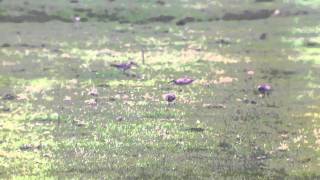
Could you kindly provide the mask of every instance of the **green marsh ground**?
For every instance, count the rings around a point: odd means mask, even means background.
[[[220,0],[216,1],[202,0],[97,0],[47,1],[39,0],[0,0],[0,179],[224,179],[320,179],[320,54],[320,1],[293,0],[262,2],[250,0]],[[140,66],[132,70],[128,76],[109,66],[113,62],[119,62],[134,59]],[[170,80],[186,75],[197,80],[189,86],[180,87],[169,84]],[[259,83],[270,83],[274,89],[270,97],[260,97],[255,90]],[[172,92],[177,95],[176,103],[168,107],[161,94]],[[94,97],[87,94],[93,88],[97,88],[99,95]],[[81,16],[81,22],[76,23],[71,20],[76,16]],[[145,64],[142,64],[141,53],[144,49]],[[249,69],[255,72],[253,76],[246,75]],[[89,105],[95,98],[97,102],[96,106]]]

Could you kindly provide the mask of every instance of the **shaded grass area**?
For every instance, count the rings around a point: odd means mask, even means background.
[[[10,44],[0,48],[0,93],[2,97],[0,104],[0,178],[39,178],[43,177],[66,178],[153,179],[243,178],[266,179],[289,178],[317,178],[319,174],[319,104],[319,66],[310,62],[317,59],[317,46],[300,43],[300,38],[306,38],[316,44],[319,33],[315,24],[316,15],[311,14],[307,16],[271,17],[264,20],[248,21],[194,22],[181,27],[172,23],[134,24],[83,22],[77,25],[58,22],[13,24],[9,23],[2,24],[4,28],[0,44]],[[126,75],[108,65],[113,62],[127,61],[132,58],[141,65],[130,71],[131,76]],[[172,79],[186,75],[196,79],[192,85],[181,87],[167,83]],[[256,92],[256,86],[261,83],[270,83],[274,89],[271,95],[263,98]],[[173,92],[177,94],[177,103],[169,107],[162,99],[162,93]],[[99,91],[99,96],[92,96],[88,94],[94,87]],[[132,21],[149,18],[154,16],[143,14]],[[141,64],[141,52],[144,48],[146,64]],[[246,7],[255,11],[258,7],[252,8],[254,3],[249,1]],[[148,0],[145,7],[149,12],[153,7]],[[253,77],[247,75],[248,70],[256,71]],[[172,7],[177,7],[180,1],[172,1]],[[186,10],[199,8],[181,5]],[[262,32],[268,34],[264,40],[260,39]],[[9,0],[4,2],[6,6],[10,6]],[[122,1],[116,1],[117,5],[121,6]],[[89,102],[98,102],[94,106]]]
[[[0,17],[0,22],[13,22],[17,23],[26,22],[46,22],[54,20],[66,22],[72,22],[75,16],[82,17],[81,22],[94,21],[108,22],[113,21],[124,23],[135,23],[140,24],[156,22],[161,22],[166,23],[173,22],[178,25],[184,25],[188,23],[206,21],[229,20],[248,20],[265,19],[270,17],[277,8],[283,10],[280,16],[289,16],[304,15],[309,12],[299,10],[301,5],[308,6],[312,8],[309,13],[314,13],[313,8],[315,10],[320,4],[318,1],[307,2],[302,0],[288,1],[279,0],[262,2],[251,0],[242,1],[240,6],[238,1],[234,0],[227,2],[222,0],[218,1],[201,0],[195,2],[191,0],[185,1],[181,0],[171,1],[158,1],[154,0],[148,1],[142,1],[138,0],[130,1],[81,1],[73,2],[69,1],[65,2],[47,2],[26,0],[13,2],[7,0],[1,2]],[[189,14],[185,14],[186,10]]]

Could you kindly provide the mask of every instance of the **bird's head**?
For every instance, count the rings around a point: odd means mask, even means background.
[[[137,66],[138,68],[139,65],[133,61],[129,61],[129,64],[132,65]]]

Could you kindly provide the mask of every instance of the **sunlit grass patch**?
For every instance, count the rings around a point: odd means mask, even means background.
[[[0,148],[0,177],[10,177],[14,174],[19,176],[20,175],[30,175],[45,176],[52,167],[53,161],[49,158],[52,156],[51,151],[55,145],[53,138],[50,134],[53,128],[49,126],[41,127],[43,124],[39,126],[28,122],[26,115],[17,115],[11,118],[1,118],[0,135],[1,139]]]
[[[213,62],[217,62],[226,64],[239,62],[240,61],[232,57],[223,56],[214,52],[211,52],[205,49],[203,50],[195,50],[194,42],[188,45],[189,48],[183,49],[180,48],[176,49],[174,44],[169,44],[169,38],[166,46],[172,46],[172,48],[158,48],[154,49],[150,48],[150,50],[146,49],[144,51],[145,63],[148,64],[164,63],[167,62],[173,63],[176,65],[182,65],[186,63],[193,62],[200,60]],[[84,61],[81,66],[87,68],[89,63],[98,60],[104,62],[107,67],[108,63],[115,62],[125,62],[129,60],[132,60],[140,64],[142,63],[142,59],[141,50],[130,50],[130,46],[129,48],[124,54],[123,52],[111,49],[98,49],[68,47],[72,46],[67,44],[68,48],[63,49],[63,53],[61,53],[60,58],[65,58],[80,59]],[[145,42],[140,43],[146,46],[158,46],[161,41],[163,43],[161,39],[150,38],[146,38]],[[187,45],[184,41],[183,46]],[[203,42],[199,42],[198,44],[203,44]]]
[[[110,85],[112,87],[122,86],[131,87],[149,87],[147,86],[151,87],[155,85],[156,81],[155,79],[152,79],[148,80],[141,81],[133,80],[116,80],[108,81],[108,85]]]
[[[312,27],[296,28],[292,30],[293,35],[298,36],[300,37],[294,37],[287,39],[283,40],[292,44],[299,53],[300,54],[296,57],[290,57],[290,59],[295,60],[310,62],[312,62],[316,64],[319,64],[320,50],[319,51],[320,45],[319,27],[318,26],[314,26]],[[312,35],[310,37],[309,33],[310,34]]]
[[[177,65],[180,64],[180,65],[186,63],[190,62],[194,62],[198,60],[201,60],[213,62],[219,62],[228,64],[229,63],[234,63],[238,62],[237,60],[219,55],[214,53],[205,51],[203,52],[190,49],[188,49],[180,51],[171,50],[167,49],[167,51],[161,52],[146,52],[145,54],[147,59],[146,62],[171,62]]]
[[[32,93],[39,93],[43,91],[47,91],[53,88],[53,86],[57,84],[57,80],[45,78],[41,78],[37,79],[34,79],[28,82],[27,81],[26,91]]]
[[[35,106],[32,102],[35,99],[31,98],[27,102],[26,99],[21,99],[5,102],[5,105],[9,107],[9,112],[1,112],[0,115],[0,178],[8,178],[14,175],[19,176],[28,176],[33,175],[45,177],[52,166],[53,162],[51,159],[52,151],[55,147],[56,141],[55,143],[51,134],[59,117],[58,114],[51,111],[40,105]],[[48,89],[52,84],[47,82],[47,80],[43,79],[29,82],[29,85],[33,86],[37,89]],[[26,81],[20,79],[15,84],[16,88],[17,93],[23,85],[26,85]]]
[[[313,63],[320,64],[319,57],[320,59],[320,55],[319,50],[315,50],[307,49],[304,52],[304,54],[297,58],[298,60],[303,61],[311,62]]]
[[[35,121],[58,121],[59,119],[59,114],[57,113],[34,113],[26,116],[26,120]]]
[[[36,100],[39,98],[39,94],[41,99],[48,101],[53,101],[54,97],[46,93],[51,90],[55,87],[55,86],[59,84],[58,80],[53,79],[49,79],[45,77],[46,78],[30,79],[32,80],[20,79],[14,78],[12,86],[15,93],[17,93],[17,99],[20,100]]]
[[[149,111],[142,113],[141,114],[142,117],[145,118],[157,119],[157,120],[161,121],[162,118],[173,119],[177,119],[175,120],[182,118],[184,114],[185,113],[177,110],[172,110],[168,109],[171,107],[166,107],[168,108],[159,108],[155,110],[151,111]]]
[[[142,120],[144,121],[130,122],[111,122],[102,127],[98,127],[93,133],[88,136],[78,139],[67,139],[63,140],[57,153],[62,157],[68,156],[73,163],[72,164],[62,164],[63,171],[67,171],[72,167],[76,169],[85,164],[89,167],[86,171],[90,170],[92,166],[102,166],[107,170],[111,168],[121,169],[122,166],[130,166],[134,165],[140,167],[157,162],[155,161],[157,160],[148,158],[150,153],[153,154],[159,151],[169,153],[181,153],[187,151],[198,151],[195,149],[202,149],[208,151],[212,151],[215,147],[217,142],[214,135],[216,131],[210,128],[205,128],[205,132],[193,132],[188,130],[188,126],[176,122],[151,120]],[[82,159],[78,159],[77,157],[83,157]],[[80,160],[82,163],[78,163]],[[112,161],[107,161],[112,159]]]
[[[11,84],[12,79],[11,81],[10,78],[6,76],[0,76],[0,87],[9,87]]]
[[[4,44],[0,51],[1,64],[0,89],[5,94],[9,91],[14,98],[0,101],[0,178],[14,174],[13,178],[40,179],[50,173],[58,178],[109,179],[189,179],[223,177],[237,179],[277,179],[292,175],[317,174],[318,139],[319,135],[318,114],[307,108],[305,104],[315,104],[319,95],[317,71],[305,77],[311,66],[307,63],[287,61],[287,56],[299,59],[290,49],[295,48],[301,55],[316,57],[318,38],[314,37],[318,32],[318,26],[303,28],[305,22],[299,19],[313,14],[299,14],[302,7],[284,6],[281,1],[263,2],[246,1],[240,4],[223,1],[212,2],[184,1],[93,1],[79,0],[79,3],[46,2],[44,10],[49,14],[69,19],[78,14],[84,21],[76,24],[52,21],[45,23],[3,23],[4,35],[0,46]],[[249,21],[229,21],[217,20],[227,13],[254,12],[266,9],[279,9],[283,16]],[[43,3],[27,0],[28,6],[10,1],[2,1],[1,5],[16,9],[20,7],[39,9]],[[111,63],[126,62],[131,59],[140,65],[124,73],[110,66]],[[274,91],[268,96],[259,95],[256,88],[260,83],[270,83]],[[184,86],[179,86],[168,82],[184,76],[195,79],[194,83]],[[161,96],[168,92],[176,94],[176,102],[170,104]],[[297,24],[293,35],[302,37],[279,40],[290,33],[290,29]],[[169,22],[151,22],[164,15],[169,16]],[[193,22],[180,26],[175,23],[187,17]],[[145,65],[141,63],[144,54]],[[261,34],[266,34],[266,38],[261,38]],[[247,71],[253,72],[249,78]],[[20,72],[14,69],[22,67]],[[89,92],[96,88],[96,93]]]
[[[306,6],[310,6],[316,8],[320,6],[320,1],[318,0],[307,1],[305,0],[295,0],[294,2],[298,4],[305,5]]]
[[[318,25],[316,26],[311,26],[297,27],[292,29],[292,33],[295,34],[309,34],[320,33],[320,26]]]
[[[50,160],[46,158],[44,158],[40,155],[36,153],[30,152],[12,152],[14,151],[6,152],[1,152],[0,150],[0,155],[1,171],[0,169],[2,179],[3,178],[7,178],[12,177],[13,174],[16,174],[17,176],[22,175],[29,175],[33,174],[39,176],[46,176],[51,167],[52,169]]]

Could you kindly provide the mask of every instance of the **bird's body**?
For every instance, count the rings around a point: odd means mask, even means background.
[[[129,69],[131,69],[131,68],[133,65],[138,66],[137,64],[131,61],[129,61],[129,62],[117,64],[113,63],[115,64],[111,64],[111,66],[123,71],[125,71]]]
[[[176,95],[172,93],[166,93],[168,94],[164,94],[163,97],[168,103],[170,103],[174,101],[175,101],[176,97]]]
[[[170,81],[177,85],[186,85],[191,84],[194,80],[190,78],[186,77],[182,77],[184,78],[179,78],[175,80]]]
[[[257,87],[257,88],[260,93],[264,95],[265,95],[268,94],[266,95],[270,94],[270,93],[272,89],[270,85],[268,84],[262,84]]]

